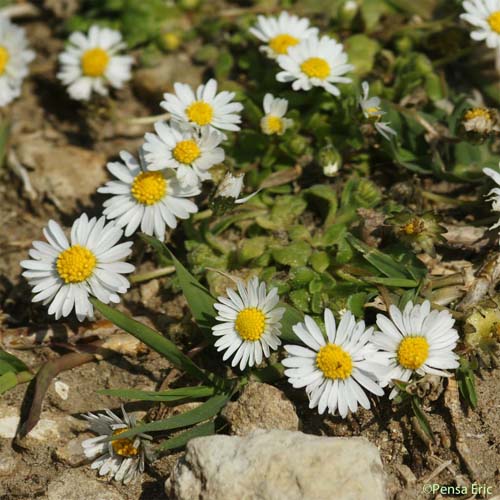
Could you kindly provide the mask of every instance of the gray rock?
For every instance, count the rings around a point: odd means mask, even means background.
[[[243,390],[237,401],[229,403],[223,410],[222,415],[228,422],[230,426],[232,434],[240,435],[244,435],[256,429],[263,429],[268,430],[277,429],[295,431],[299,429],[299,420],[292,402],[286,397],[282,391],[270,385],[256,382],[250,382]]]
[[[187,55],[179,53],[165,56],[158,60],[154,66],[139,69],[134,72],[133,81],[133,87],[137,94],[142,98],[153,103],[157,106],[162,99],[165,92],[171,92],[173,88],[173,84],[177,81],[195,86],[201,83],[203,68],[193,65]],[[178,70],[182,68],[181,74]],[[164,112],[160,109],[159,112]]]
[[[47,500],[89,500],[93,499],[98,500],[124,500],[124,497],[112,486],[88,476],[83,472],[79,470],[70,470],[64,471],[50,482],[47,489]]]
[[[166,493],[169,498],[180,500],[202,499],[211,500],[325,500],[358,500],[362,499],[385,500],[384,477],[381,460],[377,448],[364,438],[343,438],[314,436],[296,432],[277,430],[268,432],[256,431],[244,437],[225,436],[221,435],[194,439],[188,443],[185,456],[179,460],[166,484]]]

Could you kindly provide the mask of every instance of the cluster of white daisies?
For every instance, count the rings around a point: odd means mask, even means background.
[[[286,367],[285,374],[294,388],[305,388],[312,408],[318,407],[320,415],[327,409],[332,414],[338,413],[345,418],[349,412],[356,412],[359,405],[369,410],[371,404],[365,392],[381,396],[384,388],[395,381],[408,382],[416,375],[432,374],[442,376],[449,375],[444,371],[459,367],[458,356],[453,352],[457,344],[458,334],[454,327],[454,320],[449,312],[432,310],[429,300],[419,304],[407,303],[403,311],[392,305],[389,310],[389,317],[377,314],[377,332],[373,327],[367,328],[364,321],[356,321],[354,315],[349,311],[344,312],[337,327],[332,311],[324,310],[324,320],[321,326],[308,316],[301,322],[292,327],[294,332],[303,345],[284,345],[287,355],[281,362]],[[276,287],[267,292],[266,285],[254,278],[245,283],[238,281],[237,291],[228,288],[226,297],[219,297],[215,307],[218,313],[217,323],[212,329],[213,335],[219,337],[215,344],[218,351],[224,351],[223,360],[232,358],[232,367],[239,365],[240,370],[259,364],[281,345],[281,322],[285,309],[280,306]],[[390,395],[391,399],[398,393],[395,386]]]
[[[125,275],[134,270],[134,266],[124,261],[131,253],[132,242],[120,242],[123,235],[130,236],[138,229],[163,241],[167,227],[175,229],[178,219],[187,219],[199,209],[190,199],[200,193],[202,182],[211,178],[210,169],[225,160],[222,145],[227,132],[238,132],[243,107],[232,92],[217,92],[217,81],[210,80],[194,90],[188,85],[177,83],[160,104],[170,115],[171,122],[156,122],[153,133],[146,134],[138,159],[126,152],[120,152],[121,161],[109,163],[107,167],[113,178],[98,191],[112,196],[104,203],[103,217],[89,219],[85,213],[73,222],[69,239],[56,221],[50,221],[43,232],[47,242],[35,241],[29,252],[31,259],[21,263],[34,294],[33,301],[45,304],[56,319],[68,316],[74,309],[78,319],[93,318],[92,295],[105,303],[117,303],[131,285]],[[415,375],[433,374],[441,376],[458,367],[458,357],[454,352],[458,338],[450,312],[432,310],[429,301],[419,305],[408,303],[402,312],[395,305],[389,308],[389,317],[379,314],[376,322],[379,332],[356,320],[350,311],[345,312],[337,325],[332,312],[326,308],[322,325],[307,316],[292,328],[302,345],[285,345],[285,374],[294,388],[305,388],[312,408],[346,417],[360,406],[370,408],[369,394],[381,396],[385,386],[392,386],[391,398],[398,392],[393,381],[409,382]],[[293,90],[308,90],[320,86],[335,97],[341,94],[336,84],[352,81],[346,75],[352,68],[341,44],[326,36],[319,37],[317,28],[311,27],[309,21],[283,12],[277,17],[260,17],[250,32],[265,44],[261,49],[268,57],[275,59],[281,70],[276,77],[279,82],[292,82]],[[240,370],[259,364],[281,345],[281,320],[285,310],[280,306],[277,292],[255,278],[245,283],[238,281],[237,291],[231,289],[215,304],[217,324],[213,328],[216,348]],[[93,92],[106,96],[109,86],[119,88],[131,78],[132,57],[120,54],[125,47],[119,31],[92,26],[87,34],[73,32],[66,49],[60,56],[61,69],[58,75],[73,99],[89,100]],[[101,415],[88,415],[92,428],[99,435],[83,443],[87,456],[99,458],[92,465],[103,475],[110,474],[118,480],[131,481],[143,470],[149,435],[107,441],[134,426],[134,420],[123,411],[123,419],[108,411]],[[28,47],[23,30],[0,16],[0,105],[5,105],[20,94],[21,84],[35,55]],[[464,19],[479,29],[471,34],[475,40],[485,40],[489,47],[500,47],[500,0],[472,0],[464,2]],[[293,123],[286,116],[289,102],[266,93],[261,128],[265,134],[283,134]],[[378,97],[369,97],[369,83],[363,82],[359,104],[363,113],[387,140],[396,133],[388,124],[380,121],[383,115]],[[249,198],[239,198],[243,185],[243,176],[227,175],[219,188],[219,195],[240,204]],[[492,191],[495,211],[499,202],[497,189]],[[486,171],[499,183],[498,173]]]

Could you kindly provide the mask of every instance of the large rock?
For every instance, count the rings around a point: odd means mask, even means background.
[[[166,484],[166,493],[169,498],[181,500],[203,499],[210,500],[248,500],[252,499],[265,500],[356,500],[364,499],[385,500],[382,463],[377,448],[364,438],[343,438],[311,436],[300,432],[276,431],[256,431],[244,437],[225,436],[221,435],[194,439],[188,443],[185,456],[179,460]]]
[[[238,435],[244,435],[258,428],[268,430],[277,429],[295,431],[299,429],[299,420],[292,402],[286,397],[282,391],[270,385],[256,382],[250,382],[244,389],[237,401],[229,403],[222,412],[222,416],[228,421],[231,429],[231,433]]]
[[[106,158],[103,154],[71,145],[55,145],[43,140],[34,139],[21,143],[17,149],[18,158],[21,164],[28,169],[33,187],[40,199],[46,196],[64,213],[72,213],[76,210],[81,211],[81,206],[91,205],[91,198],[95,196],[97,188],[107,181]]]

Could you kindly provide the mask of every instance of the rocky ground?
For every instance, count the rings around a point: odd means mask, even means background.
[[[53,332],[68,336],[96,332],[109,336],[113,329],[107,322],[80,327],[72,323],[57,326],[47,325],[44,310],[31,306],[29,288],[20,275],[19,261],[25,257],[32,240],[41,238],[41,229],[50,217],[67,226],[82,210],[94,215],[102,202],[95,190],[107,179],[105,163],[122,149],[135,150],[148,126],[127,124],[126,119],[158,113],[157,101],[178,76],[174,68],[182,67],[183,81],[199,83],[203,69],[191,66],[185,55],[170,55],[159,68],[138,70],[132,85],[115,96],[114,105],[104,107],[92,118],[55,88],[56,55],[64,44],[46,21],[34,20],[27,23],[29,39],[38,56],[32,68],[33,76],[25,83],[22,96],[10,108],[11,132],[6,164],[0,174],[0,219],[2,223],[0,234],[0,341],[33,368],[67,351],[32,342],[34,330],[43,338]],[[424,484],[436,483],[469,487],[475,482],[492,487],[492,493],[500,494],[499,443],[500,404],[498,398],[498,375],[497,371],[483,371],[477,382],[479,405],[475,412],[460,405],[455,381],[437,385],[431,379],[426,390],[431,425],[437,440],[431,443],[405,410],[390,410],[387,405],[375,407],[374,413],[362,411],[346,420],[321,416],[307,410],[305,395],[284,385],[280,388],[248,386],[244,393],[224,411],[228,433],[243,436],[256,428],[298,430],[318,436],[363,437],[378,448],[385,472],[385,490],[388,498],[402,500],[446,497],[422,492]],[[49,389],[37,428],[23,440],[13,440],[27,386],[20,385],[0,398],[0,500],[46,498],[48,499],[160,500],[175,491],[170,483],[166,491],[164,484],[181,452],[168,454],[149,466],[141,481],[128,486],[98,478],[85,461],[80,448],[81,441],[90,436],[81,413],[108,408],[118,408],[121,400],[97,393],[98,389],[126,387],[153,390],[162,387],[171,370],[167,362],[124,336],[117,350],[126,353],[90,362],[58,375]],[[167,277],[135,285],[123,307],[133,315],[144,317],[164,333],[175,337],[189,349],[192,342],[187,334],[192,325],[186,321],[186,306],[181,298],[167,295],[162,289]],[[133,257],[140,271],[151,270],[155,264],[145,251]],[[128,405],[128,409],[144,416],[149,409],[147,405]],[[317,482],[328,482],[330,478],[319,472]]]

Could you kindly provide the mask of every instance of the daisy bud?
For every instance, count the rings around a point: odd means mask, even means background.
[[[241,192],[244,186],[244,173],[234,175],[228,171],[218,186],[212,201],[212,210],[217,214],[222,214],[234,207],[235,204],[240,204],[244,203],[254,196],[259,191],[257,191],[246,197],[239,198]]]
[[[323,174],[328,177],[332,177],[336,176],[339,170],[342,165],[342,157],[338,150],[332,145],[329,145],[324,147],[319,151],[317,160],[319,164],[323,170]]]
[[[425,252],[432,256],[435,256],[435,244],[444,241],[442,234],[447,230],[440,225],[435,215],[429,212],[425,213],[421,217],[408,212],[403,212],[388,220],[392,224],[394,232],[398,239],[410,245],[415,252]]]

